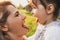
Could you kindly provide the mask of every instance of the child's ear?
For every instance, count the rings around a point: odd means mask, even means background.
[[[8,30],[8,26],[7,25],[3,25],[2,27],[1,25],[1,30],[7,32]]]
[[[54,12],[54,5],[52,4],[48,4],[47,9],[46,7],[47,13],[48,14],[50,14]]]

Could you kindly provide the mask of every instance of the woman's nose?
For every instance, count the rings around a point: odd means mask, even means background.
[[[23,20],[27,19],[25,18],[27,17],[21,14],[22,21]]]

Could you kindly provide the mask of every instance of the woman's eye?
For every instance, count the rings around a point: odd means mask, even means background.
[[[16,12],[15,15],[15,17],[19,16],[19,12]]]

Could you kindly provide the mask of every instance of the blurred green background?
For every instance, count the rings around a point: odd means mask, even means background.
[[[21,9],[20,8],[20,12],[27,17],[26,18],[25,24],[29,26],[30,30],[29,28],[29,31],[26,36],[28,37],[34,34],[36,29],[37,24],[36,23],[36,18],[29,12],[25,10]]]
[[[34,34],[36,30],[37,25],[36,20],[36,18],[32,15],[31,10],[32,12],[32,8],[28,5],[24,7],[20,4],[18,8],[21,14],[25,15],[26,17],[25,24],[29,26],[29,32],[25,35],[28,37]]]

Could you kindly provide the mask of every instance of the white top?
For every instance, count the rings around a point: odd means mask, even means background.
[[[60,40],[60,21],[55,21],[53,22],[52,22],[44,26],[39,24],[35,33],[35,34],[28,38],[26,39],[29,40]],[[45,29],[44,35],[43,38],[41,32]]]

